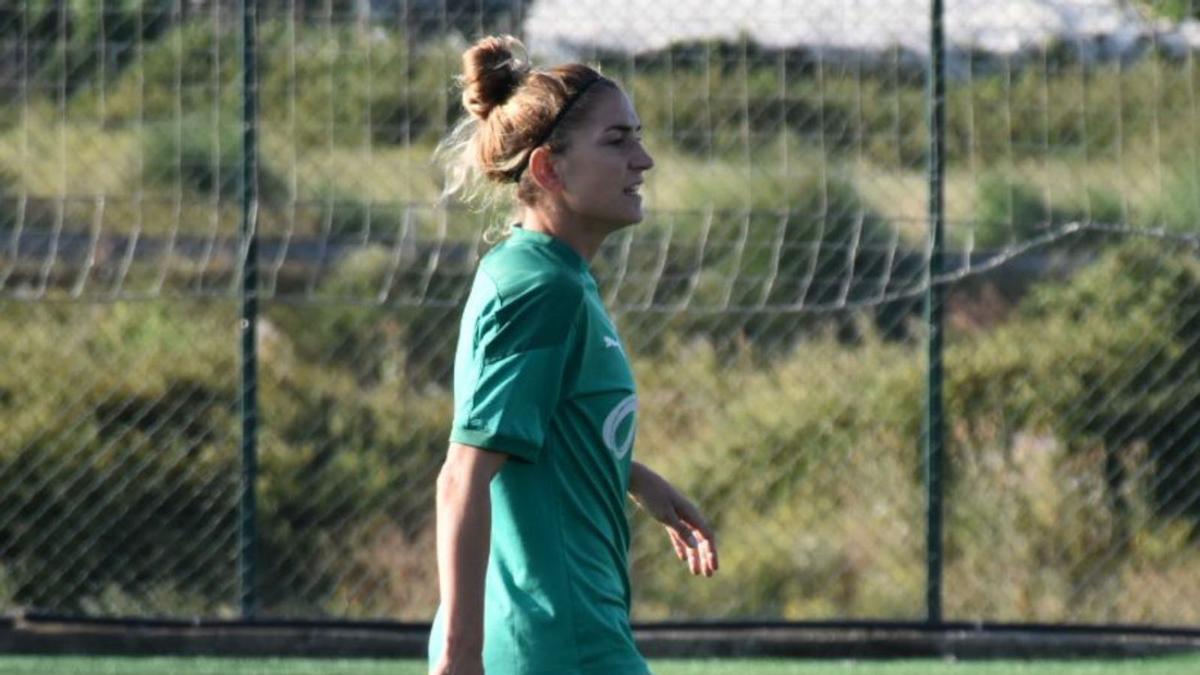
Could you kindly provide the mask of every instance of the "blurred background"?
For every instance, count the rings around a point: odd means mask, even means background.
[[[929,1],[259,0],[249,64],[240,0],[7,0],[0,15],[0,608],[80,616],[239,617],[430,620],[436,605],[432,494],[452,415],[451,370],[458,319],[487,228],[511,215],[443,201],[431,151],[462,113],[455,84],[463,49],[483,34],[514,33],[542,66],[574,59],[598,65],[634,98],[656,166],[646,179],[646,221],[612,237],[592,267],[635,363],[642,409],[635,453],[701,503],[719,532],[723,571],[710,581],[687,576],[658,527],[632,511],[634,620],[922,619],[928,612],[925,428],[943,430],[941,600],[945,620],[1200,626],[1200,3],[1192,0],[949,0],[936,20]],[[243,273],[254,258],[254,412],[243,409]],[[930,126],[932,56],[945,64],[945,123]],[[244,78],[251,64],[257,107],[249,121],[258,147],[244,146]],[[944,260],[932,239],[931,184],[944,196]],[[931,382],[945,394],[942,426],[930,427],[925,396]],[[257,479],[243,482],[245,428],[256,440]],[[243,488],[254,491],[258,514],[245,530],[238,511]],[[246,154],[257,156],[254,203],[241,180]],[[930,139],[944,136],[944,171],[931,170]],[[238,562],[247,536],[257,555],[251,567]],[[931,363],[930,325],[945,339]],[[924,309],[927,295],[945,315],[930,322]],[[940,20],[945,50],[932,47]]]

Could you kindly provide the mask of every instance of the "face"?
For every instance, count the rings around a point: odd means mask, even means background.
[[[562,198],[565,204],[584,224],[607,233],[641,221],[643,214],[641,190],[644,172],[653,167],[653,160],[642,145],[641,124],[631,102],[624,92],[607,86],[594,101],[584,122],[571,131],[567,139],[567,149],[557,156],[553,163],[562,182]]]

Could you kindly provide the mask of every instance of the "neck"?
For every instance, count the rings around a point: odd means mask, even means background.
[[[549,212],[542,209],[526,208],[522,220],[522,227],[527,230],[542,232],[561,240],[577,252],[590,264],[603,243],[608,233],[601,229],[592,227],[569,214],[558,212]]]

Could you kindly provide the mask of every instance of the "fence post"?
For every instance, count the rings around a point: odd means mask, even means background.
[[[241,441],[241,479],[239,519],[239,561],[240,601],[242,617],[248,619],[257,615],[257,568],[256,551],[258,537],[256,495],[257,455],[257,363],[256,340],[257,304],[257,163],[256,132],[257,98],[255,53],[256,44],[257,0],[242,0],[243,84],[243,124],[241,218],[240,232],[242,253],[241,322],[241,368],[240,395],[242,432]]]
[[[927,499],[927,545],[926,549],[927,581],[926,593],[927,621],[932,624],[942,623],[943,502],[944,433],[943,422],[943,375],[944,287],[937,281],[943,273],[945,125],[945,84],[943,0],[932,0],[930,65],[928,73],[929,119],[929,195],[928,210],[930,234],[929,280],[925,297],[925,313],[928,331],[928,356],[927,393],[923,439],[923,460]]]

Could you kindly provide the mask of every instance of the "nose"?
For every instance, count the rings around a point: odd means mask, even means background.
[[[650,170],[654,165],[654,160],[642,144],[639,143],[637,151],[631,160],[631,168],[642,172]]]

